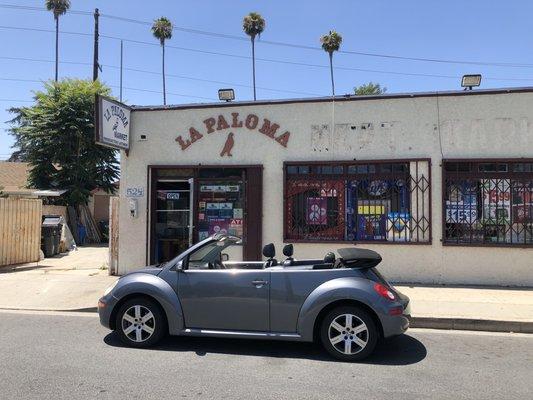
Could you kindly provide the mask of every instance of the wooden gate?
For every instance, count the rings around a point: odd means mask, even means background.
[[[39,199],[34,199],[0,198],[0,266],[38,261],[40,247],[42,212],[42,201]]]

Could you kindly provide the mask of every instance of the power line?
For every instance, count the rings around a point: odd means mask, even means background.
[[[348,50],[339,50],[338,53],[345,54],[369,57],[411,61],[450,64],[456,64],[518,68],[532,68],[533,64],[521,63],[495,62],[478,61],[414,57],[402,56],[390,54],[367,52]],[[242,41],[249,41],[245,37],[184,27],[174,25],[173,28],[176,30],[189,33],[207,36]],[[320,47],[284,42],[264,40],[260,40],[261,43],[270,45],[287,47],[318,51],[323,51]],[[101,17],[129,23],[133,23],[147,26],[151,26],[152,22],[123,17],[107,14],[100,14]],[[5,4],[0,4],[0,8],[37,11],[47,11],[46,8]],[[91,15],[94,13],[87,11],[69,10],[68,13],[79,15]]]
[[[461,76],[455,75],[432,74],[403,72],[387,70],[381,70],[357,68],[350,67],[336,66],[334,70],[342,70],[383,74],[388,75],[410,76],[436,78],[453,79],[461,79]],[[257,61],[286,64],[291,65],[318,68],[330,68],[326,65],[316,64],[296,62],[262,58],[256,58]],[[533,81],[533,78],[516,78],[484,76],[482,79],[492,81],[504,81],[527,82]],[[27,61],[45,62],[50,63],[55,61],[49,60],[25,58],[4,56],[0,56],[0,59],[5,59]],[[250,59],[252,57],[223,53],[206,51],[205,53],[231,57]],[[61,61],[59,63],[79,65],[92,65],[92,63],[84,62]],[[130,70],[134,72],[141,72],[145,73],[156,74],[156,72],[149,71],[130,68],[123,68],[126,70]],[[195,51],[204,53],[204,51],[173,46],[166,47],[188,51]],[[134,41],[132,42],[160,46],[157,44],[148,42]],[[121,68],[117,66],[101,64],[103,66],[113,68]],[[170,76],[179,78],[184,77],[179,75],[167,74]],[[200,78],[194,78],[190,77],[186,79],[200,80]],[[298,94],[303,94],[303,92],[289,91]],[[281,89],[269,89],[267,90],[282,91]],[[219,82],[225,84],[233,84],[228,82]],[[133,41],[129,39],[122,39],[125,41]],[[102,35],[101,37],[110,37]],[[110,38],[119,39],[115,37]]]
[[[166,74],[166,76],[176,78],[197,81],[242,87],[250,88],[250,85],[239,84],[230,82],[205,79],[175,74]],[[19,57],[0,56],[0,59],[35,62],[53,63],[56,61],[50,60]],[[320,96],[319,94],[308,92],[295,91],[289,90],[268,88],[264,87],[257,87],[263,90],[296,94],[310,95],[315,96]],[[161,75],[161,72],[152,71],[125,67],[122,69],[129,71],[157,75]],[[86,62],[60,61],[60,63],[79,65],[92,65],[92,63]],[[101,64],[102,67],[117,69],[121,68],[118,66],[106,64]],[[0,80],[11,80],[8,78],[0,78]],[[35,82],[41,82],[40,80]]]
[[[42,83],[42,80],[33,79],[11,78],[0,78],[0,81],[26,82],[38,83]],[[204,100],[219,100],[214,98],[193,95],[189,95],[180,93],[167,92],[167,94],[182,97],[203,99]],[[156,93],[162,94],[162,91],[159,91],[139,88],[127,87],[123,86],[123,89],[136,91]],[[109,85],[109,87],[115,88],[119,88],[119,85]],[[20,101],[27,102],[33,102],[29,100],[11,100],[14,101]],[[8,99],[0,99],[4,101],[11,101]]]

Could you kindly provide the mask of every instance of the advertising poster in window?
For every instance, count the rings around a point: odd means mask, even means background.
[[[483,219],[486,224],[506,224],[510,223],[511,204],[510,179],[483,179],[481,182],[481,187],[483,198]]]
[[[533,182],[522,182],[516,181],[513,182],[512,199],[512,217],[513,223],[533,223]]]
[[[307,208],[306,221],[308,225],[327,225],[327,197],[308,197],[307,200]]]
[[[446,202],[446,223],[455,223],[472,224],[478,220],[477,201],[477,186],[475,183],[467,182],[459,182],[461,183],[450,184],[449,189],[448,199]]]
[[[389,212],[387,216],[387,241],[410,241],[410,213]]]

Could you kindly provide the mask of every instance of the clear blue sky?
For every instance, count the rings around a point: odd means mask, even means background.
[[[482,0],[402,0],[257,1],[245,0],[146,1],[136,0],[72,0],[72,11],[93,11],[96,6],[105,14],[149,22],[160,16],[167,16],[177,28],[168,44],[183,49],[167,49],[167,73],[174,75],[167,78],[167,103],[174,104],[216,100],[219,87],[234,87],[238,101],[252,98],[249,41],[192,33],[190,29],[246,38],[242,31],[242,17],[250,11],[259,11],[268,22],[262,40],[318,47],[320,35],[333,28],[344,36],[342,50],[421,58],[523,64],[531,64],[523,69],[504,66],[423,62],[348,54],[335,54],[335,66],[383,72],[336,69],[336,94],[351,93],[354,86],[370,81],[382,83],[390,93],[458,89],[461,75],[468,73],[481,73],[484,77],[481,87],[490,88],[533,85],[533,37],[531,21],[533,2],[525,0],[492,1]],[[53,16],[50,12],[7,9],[0,7],[0,159],[5,159],[11,151],[12,139],[6,132],[9,115],[5,110],[12,106],[31,105],[32,92],[42,87],[42,81],[53,78],[54,64],[49,62],[9,59],[5,57],[54,61],[54,34],[50,32],[15,30],[8,27],[54,30]],[[308,66],[257,60],[258,99],[305,97],[330,94],[329,71],[316,65],[328,66],[327,55],[320,51],[267,44],[259,40],[255,57],[315,65]],[[148,42],[154,45],[124,42],[124,101],[130,104],[161,104],[160,49],[148,25],[101,17],[99,30],[102,35]],[[60,24],[60,77],[92,77],[93,16],[70,13],[60,18]],[[119,72],[119,40],[101,37],[100,62],[104,65],[101,79],[111,87],[118,98]],[[44,0],[0,0],[0,5],[11,4],[44,8]],[[390,72],[452,76],[448,77],[399,75]],[[204,52],[226,53],[239,57],[208,54]],[[150,71],[155,73],[136,72],[130,69]],[[89,35],[75,35],[71,32],[85,33]],[[202,80],[220,81],[225,83],[207,82]]]

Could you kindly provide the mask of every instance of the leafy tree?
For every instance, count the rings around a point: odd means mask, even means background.
[[[386,93],[387,89],[386,87],[382,87],[379,83],[374,84],[373,82],[369,82],[358,87],[354,87],[354,93],[357,95],[378,95]]]
[[[333,70],[333,53],[339,50],[342,42],[342,36],[334,30],[329,32],[329,34],[323,35],[320,39],[322,46],[323,50],[329,54],[330,68],[331,79],[332,89],[332,95],[335,95],[334,79]]]
[[[253,79],[253,86],[254,102],[256,99],[256,93],[255,70],[255,37],[260,35],[264,31],[266,22],[264,18],[260,14],[256,12],[252,12],[244,17],[243,22],[243,31],[251,38],[252,50],[252,57]]]
[[[59,17],[65,14],[70,7],[71,3],[70,0],[46,0],[45,5],[48,11],[52,11],[54,16],[56,26],[55,31],[56,29],[55,44],[55,80],[58,81],[58,52],[59,30]]]
[[[116,157],[116,150],[95,144],[94,136],[94,112],[96,95],[110,95],[110,90],[98,81],[74,80],[67,79],[62,81],[45,83],[44,90],[34,93],[35,104],[28,107],[13,108],[9,110],[16,115],[10,122],[10,132],[15,138],[14,148],[18,148],[17,158],[29,162],[31,168],[28,180],[30,186],[38,188],[51,188],[68,190],[63,202],[75,206],[87,203],[91,191],[98,187],[109,192],[113,192],[113,185],[119,177],[119,170]]]
[[[163,104],[166,105],[166,95],[165,72],[165,42],[167,39],[171,39],[172,35],[173,27],[171,21],[165,17],[161,17],[155,20],[151,29],[154,36],[156,38],[159,40],[162,48],[162,66],[163,88]]]

